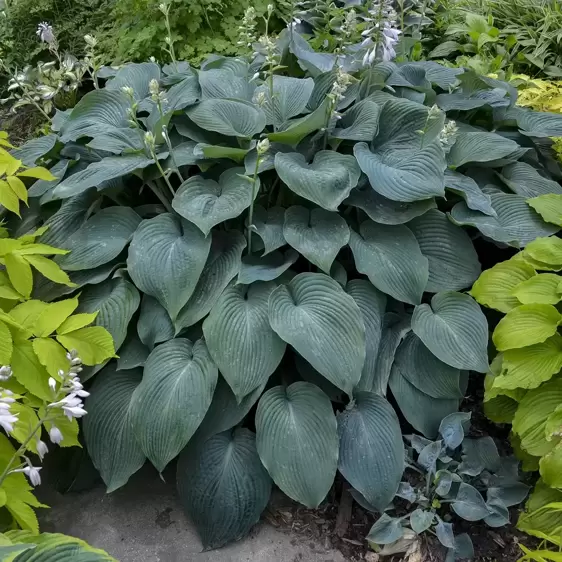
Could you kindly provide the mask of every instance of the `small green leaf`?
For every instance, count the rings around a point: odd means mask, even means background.
[[[561,279],[558,275],[546,273],[542,273],[518,284],[513,288],[512,293],[522,304],[550,304],[555,305],[562,299],[557,290]]]
[[[47,305],[37,318],[33,328],[34,334],[39,337],[46,337],[52,334],[62,323],[68,319],[71,314],[75,311],[78,306],[78,298],[72,298]]]
[[[57,340],[68,350],[76,350],[85,365],[95,366],[115,356],[114,342],[109,332],[104,328],[100,326],[93,326],[79,329],[63,335],[57,335]]]
[[[22,257],[14,253],[8,253],[4,258],[6,268],[10,281],[15,289],[25,297],[30,298],[33,286],[33,276],[31,268],[28,262]]]
[[[87,326],[94,322],[98,316],[98,312],[90,313],[91,314],[86,313],[78,314],[73,315],[65,320],[57,329],[57,334],[63,335]]]
[[[562,241],[559,237],[551,236],[553,237],[538,238],[529,243],[525,248],[523,253],[525,257],[529,257],[534,260],[555,266],[562,266]]]
[[[0,365],[9,365],[12,355],[13,346],[11,333],[6,324],[0,321]]]
[[[556,225],[562,227],[562,195],[556,194],[548,194],[526,200],[527,202],[536,212],[540,214],[545,221]]]
[[[58,380],[60,379],[59,371],[67,372],[69,368],[69,362],[66,356],[67,352],[61,345],[51,338],[36,338],[32,340],[33,350],[40,362],[48,372],[50,376]]]

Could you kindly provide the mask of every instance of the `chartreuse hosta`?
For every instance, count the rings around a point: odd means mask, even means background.
[[[488,372],[488,323],[477,302],[466,292],[482,273],[473,238],[488,255],[495,244],[519,248],[559,230],[526,202],[529,198],[562,192],[543,137],[562,135],[562,116],[515,107],[516,91],[506,83],[433,63],[377,64],[359,73],[353,55],[316,54],[293,29],[251,61],[213,56],[196,71],[183,61],[161,67],[150,62],[100,70],[100,89],[86,94],[72,110],[55,115],[52,133],[20,148],[13,154],[27,165],[42,161],[57,179],[29,186],[30,208],[20,229],[49,225],[40,242],[71,251],[55,259],[76,286],[57,286],[39,277],[37,295],[53,300],[79,292],[81,314],[99,310],[94,324],[110,331],[118,357],[94,376],[83,431],[90,456],[111,492],[122,486],[148,459],[160,472],[180,454],[177,477],[182,503],[196,524],[206,549],[241,538],[261,516],[273,482],[292,498],[311,508],[325,499],[338,470],[365,501],[382,512],[398,491],[404,468],[404,448],[399,420],[388,395],[413,430],[435,440],[442,419],[458,410],[470,371]],[[500,508],[487,502],[490,515]]]
[[[562,300],[562,240],[556,236],[533,240],[520,253],[484,272],[472,288],[471,294],[482,304],[505,314],[493,331],[493,342],[498,352],[487,375],[484,410],[493,421],[512,424],[512,441],[525,470],[539,470],[541,478],[529,501],[526,512],[519,519],[519,528],[541,538],[554,537],[559,545],[562,531],[562,376],[562,337],[559,332],[559,326],[562,321],[559,304]],[[560,224],[562,217],[562,206],[559,198],[547,195],[529,201],[548,220]]]

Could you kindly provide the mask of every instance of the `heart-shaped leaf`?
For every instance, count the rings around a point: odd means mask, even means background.
[[[155,298],[145,294],[142,299],[139,318],[137,324],[137,329],[139,337],[143,344],[151,351],[157,343],[165,342],[174,337],[174,327],[165,309]]]
[[[336,421],[330,400],[318,387],[307,382],[297,382],[286,388],[279,386],[268,390],[260,400],[256,414],[256,436],[257,450],[264,465],[277,485],[290,497],[310,508],[316,508],[324,499],[332,486],[337,469],[339,444]]]
[[[202,99],[223,98],[227,98],[235,100],[252,101],[252,97],[256,88],[255,83],[250,82],[246,77],[237,75],[230,69],[209,69],[198,73],[199,82],[201,89]]]
[[[126,86],[133,89],[135,99],[139,102],[149,95],[151,80],[159,81],[161,74],[159,65],[153,62],[145,62],[143,63],[132,63],[125,65],[118,70],[114,78],[107,81],[105,88],[108,90],[117,91],[121,91],[122,87]]]
[[[274,290],[269,297],[269,322],[274,331],[284,340],[291,345],[320,373],[339,388],[350,394],[359,381],[366,355],[365,346],[365,329],[360,309],[351,296],[345,293],[338,283],[326,275],[317,273],[304,273],[297,275],[288,285],[281,285]]]
[[[515,142],[495,133],[476,131],[478,132],[466,132],[462,131],[457,134],[455,142],[447,156],[447,163],[455,168],[469,162],[486,162],[502,158],[512,153],[519,148],[519,145]]]
[[[338,127],[334,129],[331,134],[333,137],[344,140],[364,141],[371,142],[378,132],[380,111],[380,106],[376,103],[370,100],[366,99],[355,104],[343,114],[338,122]]]
[[[486,517],[491,513],[479,491],[471,485],[461,482],[455,501],[450,505],[455,513],[467,521],[478,521]]]
[[[286,241],[283,234],[283,227],[285,214],[285,210],[281,207],[271,207],[266,210],[260,205],[254,205],[253,230],[262,240],[264,245],[264,256],[285,245]]]
[[[495,211],[492,206],[490,197],[482,191],[474,179],[470,177],[451,170],[446,170],[445,175],[445,188],[460,194],[465,200],[468,207],[472,209],[493,217],[497,216]]]
[[[250,284],[259,281],[272,281],[278,278],[290,268],[298,259],[299,255],[292,247],[283,254],[278,251],[273,252],[264,256],[247,255],[242,258],[242,262],[238,276],[237,283],[242,284]]]

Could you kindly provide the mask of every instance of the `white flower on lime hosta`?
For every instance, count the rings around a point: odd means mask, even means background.
[[[40,22],[38,26],[36,33],[40,40],[50,45],[56,43],[56,38],[52,26],[45,22]]]
[[[76,393],[72,393],[67,396],[61,400],[57,402],[49,404],[47,408],[61,408],[66,416],[70,421],[74,418],[78,418],[82,417],[88,413],[83,409],[82,399]],[[83,393],[88,394],[84,390]]]
[[[49,377],[48,382],[48,384],[52,391],[55,392],[56,390],[57,382],[53,377]],[[64,376],[64,372],[63,371],[59,371],[59,375],[60,377],[62,372],[62,376]]]
[[[42,440],[38,439],[36,444],[37,452],[38,455],[41,460],[42,461],[44,457],[48,452],[48,448],[46,444]]]
[[[7,381],[11,376],[12,374],[12,370],[10,366],[8,365],[3,365],[0,369],[0,381],[3,382]]]
[[[0,426],[4,429],[7,434],[13,432],[13,424],[18,421],[18,416],[11,413],[10,409],[11,403],[16,401],[8,396],[5,398],[1,397],[2,395],[0,393]],[[7,393],[7,390],[3,390],[2,393]]]
[[[41,467],[36,467],[32,466],[28,460],[28,466],[24,467],[25,468],[17,469],[10,472],[15,473],[24,473],[28,478],[32,486],[37,486],[41,484],[41,478],[40,473]]]
[[[49,431],[49,435],[50,439],[53,444],[60,444],[61,441],[63,441],[63,435],[61,431],[55,426],[53,425]]]

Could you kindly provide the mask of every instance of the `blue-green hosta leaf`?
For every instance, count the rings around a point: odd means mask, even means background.
[[[457,76],[465,71],[461,68],[451,68],[443,66],[443,65],[433,61],[419,61],[414,63],[410,63],[410,65],[415,65],[424,68],[426,74],[426,78],[432,83],[437,85],[444,90],[448,90],[452,86],[458,84]]]
[[[402,413],[410,425],[417,431],[418,431],[428,438],[433,439],[437,437],[440,424],[443,418],[459,410],[459,399],[436,399],[420,391],[413,385],[402,375],[400,370],[393,365],[391,371],[389,381],[389,386],[396,401]]]
[[[422,148],[405,148],[401,150],[389,150],[385,152],[372,152],[366,143],[361,142],[354,145],[354,154],[362,171],[366,174],[372,187],[380,194],[395,201],[410,202],[430,198],[434,196],[444,196],[444,178],[445,162],[443,150],[438,142],[433,142]]]
[[[524,134],[534,137],[544,138],[549,137],[557,137],[562,135],[562,117],[559,113],[543,112],[534,111],[526,108],[515,107],[510,109],[509,117],[513,116],[516,120],[517,124]]]
[[[128,120],[127,111],[130,106],[130,102],[124,93],[119,90],[115,91],[104,89],[91,91],[81,98],[71,112],[61,129],[61,140],[66,143],[87,136],[93,138],[100,134],[106,133],[108,129],[128,127]]]
[[[61,159],[49,170],[56,179],[54,180],[37,180],[28,188],[28,197],[39,197],[44,196],[61,182],[69,167],[73,163],[71,160]],[[50,200],[50,195],[49,193],[45,199],[41,199],[42,204],[45,201]]]
[[[280,143],[270,143],[270,149],[263,155],[258,155],[256,149],[253,149],[248,152],[244,160],[244,164],[246,171],[246,175],[253,177],[257,165],[258,174],[267,171],[275,169],[274,160],[275,162],[275,155],[279,152],[289,153],[293,151],[291,147]],[[257,161],[259,156],[259,164]]]
[[[85,440],[89,455],[107,487],[107,491],[111,492],[126,484],[130,476],[143,466],[146,458],[135,438],[131,423],[131,400],[133,393],[142,380],[142,370],[138,369],[117,372],[114,365],[110,364],[99,373],[92,387],[93,392],[84,405],[88,412],[83,425]]]
[[[273,124],[275,128],[279,128],[291,118],[304,113],[314,87],[314,81],[310,78],[305,79],[274,75],[273,78],[273,100],[271,97],[271,92],[269,82],[265,83],[257,88],[255,92],[254,99],[258,96],[263,97],[264,101],[261,106],[266,115],[267,124]]]
[[[216,98],[240,100],[251,102],[256,86],[254,82],[250,82],[246,76],[236,75],[232,69],[209,69],[198,73],[199,82],[201,89],[201,95],[203,100]]]
[[[450,505],[455,513],[467,521],[478,521],[488,516],[491,513],[482,496],[478,490],[472,486],[463,482],[462,484],[461,482],[455,501]]]
[[[246,428],[239,428],[233,431],[226,431],[186,449],[180,457],[177,473],[177,481],[180,500],[185,510],[194,523],[205,550],[218,548],[228,543],[243,538],[258,521],[262,512],[267,506],[271,491],[271,480],[257,453],[254,434]]]
[[[488,340],[488,326],[486,318],[477,303],[468,295],[450,291],[446,291],[435,294],[431,301],[431,305],[423,304],[417,306],[412,317],[412,329],[430,351],[442,361],[458,369],[471,370],[484,373],[488,370],[487,344]]]
[[[368,276],[372,284],[380,290],[398,300],[412,304],[419,304],[428,281],[428,259],[423,256],[417,241],[411,231],[405,225],[380,225],[371,221],[365,221],[360,226],[360,233],[351,230],[350,244],[358,271]]]
[[[361,173],[356,161],[352,156],[340,154],[334,151],[324,150],[315,154],[313,162],[309,165],[301,153],[277,153],[275,157],[275,167],[282,181],[295,193],[317,204],[327,210],[336,211],[341,202],[348,196],[350,192],[357,184]]]
[[[172,201],[173,208],[182,216],[199,227],[207,237],[212,227],[228,219],[238,217],[252,203],[252,193],[257,194],[259,190],[259,178],[255,187],[244,174],[244,168],[230,168],[221,174],[218,182],[211,179],[206,179],[199,175],[192,176],[182,184],[176,193]]]
[[[117,361],[117,371],[133,369],[139,367],[143,367],[150,352],[150,350],[140,340],[136,331],[131,331],[125,341],[119,352],[119,357]]]
[[[404,529],[399,518],[394,518],[385,513],[383,513],[371,528],[366,538],[366,539],[370,543],[381,545],[391,544],[400,540],[404,535]]]
[[[338,415],[338,432],[340,439],[339,464],[338,468],[346,480],[371,504],[381,512],[390,504],[398,489],[404,468],[404,449],[398,417],[389,402],[384,398],[369,392],[359,392],[355,394],[355,405]]]
[[[231,280],[237,275],[240,269],[242,252],[246,246],[246,241],[243,235],[238,231],[213,231],[211,248],[207,261],[194,291],[186,305],[181,309],[175,324],[175,330],[178,334],[182,329],[192,326],[207,315]]]
[[[460,388],[460,371],[437,359],[414,333],[410,332],[398,348],[396,354],[393,368],[399,369],[401,375],[420,391],[431,397],[439,399],[463,399],[463,394]]]
[[[343,140],[349,140],[370,142],[377,135],[379,124],[379,118],[381,110],[380,106],[371,100],[365,99],[354,105],[344,113],[338,123],[339,126],[332,131],[331,136]]]
[[[210,356],[204,341],[200,340],[194,343],[187,339],[180,338],[168,341],[155,349],[148,358],[145,366],[143,379],[131,399],[131,408],[132,422],[136,438],[147,457],[160,472],[179,454],[189,441],[203,419],[212,399],[218,377],[218,371]]]
[[[463,455],[462,457],[463,463],[472,467],[476,467],[478,471],[487,470],[493,472],[497,472],[501,467],[501,458],[494,440],[489,436],[475,439],[466,438],[462,444]]]
[[[260,237],[264,245],[264,256],[285,245],[286,241],[283,234],[283,226],[285,218],[285,209],[281,207],[271,207],[266,210],[260,205],[255,205],[253,219],[254,232]]]
[[[436,209],[432,209],[421,216],[414,219],[407,225],[413,233],[418,243],[422,253],[429,261],[429,279],[424,291],[435,292],[443,290],[460,290],[471,286],[481,273],[481,268],[478,256],[469,237],[463,229],[451,223],[445,214]]]
[[[284,273],[298,260],[299,254],[293,248],[287,250],[284,254],[278,251],[273,252],[265,256],[247,255],[243,257],[237,280],[237,284],[250,284],[256,281],[272,281],[278,278]]]
[[[145,168],[155,162],[143,154],[123,154],[125,155],[107,157],[100,161],[91,163],[87,168],[72,175],[61,182],[53,191],[53,197],[56,199],[64,199],[82,193],[87,189],[91,187],[99,187],[104,182],[130,174],[136,170]]]
[[[318,273],[303,273],[298,275],[287,285],[281,285],[272,292],[269,298],[269,322],[274,331],[310,363],[316,370],[339,388],[350,394],[359,381],[366,355],[365,346],[365,328],[360,309],[350,295],[346,294],[338,283],[326,275]]]
[[[368,185],[364,187],[352,190],[349,197],[344,202],[345,204],[357,207],[364,211],[369,217],[373,221],[380,224],[394,225],[403,224],[423,214],[429,210],[437,207],[434,199],[427,199],[408,203],[394,201],[382,196]]]
[[[341,404],[345,403],[345,393],[330,382],[310,365],[304,358],[297,354],[294,357],[295,364],[298,374],[303,380],[316,386],[322,390],[330,399],[333,402]]]
[[[305,69],[310,71],[313,76],[323,72],[329,72],[334,66],[337,59],[336,55],[329,53],[318,53],[311,47],[304,37],[295,31],[292,31],[289,45],[289,49],[297,58],[301,66]]]
[[[11,151],[11,155],[22,162],[26,166],[34,167],[38,160],[50,152],[55,146],[58,139],[57,135],[49,134],[37,138],[31,139],[21,146],[16,148]]]
[[[504,167],[501,172],[500,178],[513,192],[526,198],[533,198],[541,195],[556,194],[562,194],[562,186],[557,182],[547,178],[540,174],[537,169],[523,162],[515,162]]]
[[[80,294],[78,313],[98,313],[94,324],[106,328],[113,337],[116,351],[121,347],[127,335],[127,328],[140,303],[140,296],[135,286],[127,280],[118,277],[93,285],[88,285]]]
[[[169,112],[176,111],[195,104],[201,97],[201,92],[198,78],[195,76],[189,76],[173,85],[166,93],[167,99],[167,103],[164,107],[164,110]]]
[[[374,391],[374,382],[377,376],[377,360],[379,353],[379,347],[382,335],[383,321],[387,300],[386,295],[374,287],[370,282],[360,279],[356,279],[348,282],[346,288],[346,292],[352,296],[361,311],[365,327],[366,343],[366,356],[361,378],[355,390]]]
[[[136,232],[130,245],[127,263],[128,271],[136,286],[145,293],[155,297],[167,311],[172,321],[175,321],[180,311],[187,302],[194,291],[207,259],[211,244],[211,237],[206,238],[196,226],[171,214],[163,214],[151,219],[142,221]]]
[[[391,370],[398,347],[411,328],[410,316],[402,315],[392,312],[386,312],[383,317],[382,332],[376,364],[371,388],[366,389],[382,396],[386,396],[389,379],[391,374]]]
[[[256,414],[256,445],[262,462],[275,482],[288,496],[310,508],[316,508],[324,499],[332,486],[337,469],[339,445],[336,420],[329,398],[316,386],[307,382],[297,382],[287,387],[278,386],[267,391],[260,400]]]
[[[327,211],[321,208],[315,208],[311,210],[301,206],[292,206],[285,211],[283,234],[285,240],[303,256],[326,273],[329,274],[333,262],[342,247],[348,243],[350,235],[349,228],[345,220],[337,213]]]
[[[470,162],[489,162],[487,161],[503,158],[517,150],[520,146],[515,142],[495,133],[485,132],[464,132],[462,131],[457,134],[455,142],[447,156],[447,164],[456,168]]]
[[[75,271],[87,269],[92,269],[105,264],[118,256],[130,241],[142,218],[129,207],[115,207],[106,208],[101,210],[88,220],[66,240],[63,247],[71,252],[67,255],[61,256],[57,259],[60,266],[67,271]]]
[[[539,237],[549,236],[559,231],[560,227],[544,222],[541,218],[526,202],[525,198],[520,196],[493,191],[490,195],[493,207],[497,214],[497,219],[469,210],[464,203],[458,203],[451,211],[451,218],[455,224],[474,226],[485,236],[499,242],[503,242],[516,247],[524,247],[530,242]]]
[[[266,384],[264,383],[242,399],[239,403],[227,382],[219,375],[218,381],[211,404],[208,409],[204,419],[199,426],[196,433],[193,438],[194,441],[204,441],[213,436],[224,431],[231,429],[241,422],[256,403],[262,394]]]
[[[118,70],[114,78],[110,79],[105,85],[106,90],[115,91],[120,91],[124,87],[130,87],[133,89],[135,100],[140,101],[147,97],[149,93],[149,84],[152,79],[159,81],[161,76],[160,72],[160,68],[158,64],[151,62],[145,62],[143,63],[131,63],[124,66]]]
[[[187,110],[187,115],[195,124],[204,129],[216,132],[224,135],[245,138],[250,138],[264,130],[266,119],[263,111],[250,103],[239,100],[223,99],[208,99]]]
[[[461,412],[456,412],[458,413],[451,414],[443,419],[439,427],[439,433],[442,437],[445,445],[450,449],[457,449],[462,443],[466,433],[470,428],[471,413]]]
[[[420,534],[430,528],[433,523],[434,519],[434,514],[430,511],[424,511],[418,508],[410,514],[410,525],[412,529],[415,533]]]
[[[492,206],[490,197],[482,191],[476,182],[470,177],[451,170],[446,170],[445,175],[445,188],[460,194],[465,199],[466,203],[469,208],[483,213],[496,218],[496,213]]]
[[[173,338],[175,333],[174,327],[165,309],[155,298],[145,294],[142,298],[140,313],[137,324],[137,331],[141,342],[151,351],[157,343],[165,342]]]
[[[203,332],[211,355],[221,373],[232,389],[238,401],[265,383],[281,362],[286,348],[285,342],[273,331],[268,322],[268,298],[275,287],[275,283],[255,283],[250,286],[244,285],[231,285],[227,287],[203,324]]]
[[[197,143],[193,141],[186,141],[174,146],[172,151],[173,159],[171,155],[167,158],[163,166],[164,169],[172,167],[172,168],[177,164],[178,167],[187,166],[197,164],[199,157],[195,155],[195,150]]]
[[[454,548],[455,540],[452,523],[446,523],[439,519],[438,523],[435,528],[436,535],[440,543],[447,548],[451,549]]]
[[[120,154],[124,152],[137,152],[144,149],[143,134],[139,129],[129,127],[123,129],[113,128],[109,128],[105,133],[101,133],[88,142],[86,146],[95,150],[111,152],[113,154]]]

